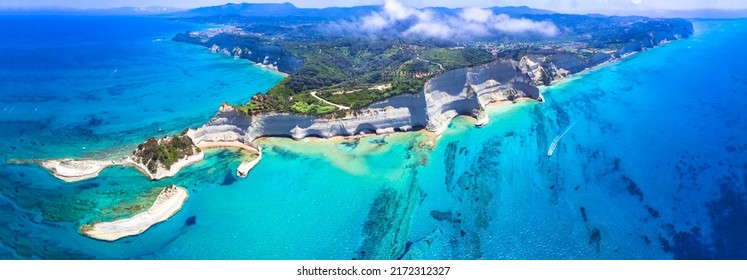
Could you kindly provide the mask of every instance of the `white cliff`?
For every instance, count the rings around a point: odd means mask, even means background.
[[[243,163],[237,173],[242,177],[261,160],[261,152],[254,142],[257,138],[277,136],[298,139],[309,137],[320,137],[325,138],[366,134],[384,134],[423,129],[439,134],[445,130],[452,119],[460,114],[475,117],[477,126],[482,126],[490,122],[485,107],[493,103],[514,101],[520,98],[542,100],[532,78],[520,69],[520,62],[500,60],[485,65],[448,71],[427,81],[422,92],[395,96],[360,109],[348,110],[344,116],[314,116],[291,113],[265,112],[248,115],[227,104],[223,104],[216,115],[206,124],[196,129],[190,129],[181,135],[173,137],[153,138],[138,146],[131,156],[117,164],[133,166],[153,180],[174,176],[179,170],[204,158],[201,149],[224,147],[235,147],[260,153],[260,157],[254,161]],[[81,180],[94,177],[110,163],[92,161],[78,162],[67,160],[63,161],[49,161],[42,165],[59,178],[68,181]],[[174,151],[178,157],[170,156]]]
[[[300,139],[311,136],[327,138],[337,136],[348,136],[362,134],[388,133],[410,130],[414,127],[424,127],[425,123],[424,114],[418,109],[423,105],[422,95],[404,94],[373,104],[366,108],[353,111],[342,117],[311,116],[289,113],[268,112],[251,115],[247,115],[226,104],[221,106],[218,113],[208,124],[187,133],[199,147],[202,143],[233,142],[249,143],[260,137],[273,136],[280,136]]]
[[[186,133],[198,146],[226,142],[250,143],[259,137],[277,136],[301,139],[308,137],[317,137],[328,138],[336,136],[347,136],[363,134],[383,134],[416,129],[425,129],[438,134],[442,133],[453,118],[459,115],[469,115],[476,118],[478,127],[488,122],[488,116],[484,111],[486,106],[492,103],[504,101],[513,101],[519,98],[540,99],[539,92],[530,77],[522,73],[516,61],[500,60],[482,66],[452,70],[431,79],[424,86],[424,91],[420,93],[398,95],[373,104],[367,107],[348,111],[345,116],[313,116],[290,113],[266,112],[246,115],[226,103],[221,106],[217,115],[205,125]]]
[[[223,104],[216,115],[206,124],[196,129],[190,129],[186,133],[190,141],[184,140],[195,147],[181,151],[178,159],[168,166],[161,160],[153,160],[158,146],[162,146],[173,138],[150,139],[140,146],[123,164],[133,166],[153,180],[174,176],[180,169],[204,159],[204,154],[198,149],[221,147],[236,147],[248,150],[259,151],[253,141],[261,137],[279,136],[300,139],[308,137],[320,137],[325,138],[366,134],[387,134],[396,132],[423,129],[439,134],[445,130],[452,119],[459,115],[470,115],[477,119],[476,125],[481,126],[489,121],[484,109],[490,103],[512,100],[512,96],[538,98],[538,90],[532,85],[528,83],[529,79],[516,70],[513,61],[498,61],[493,63],[477,67],[453,70],[433,78],[427,82],[422,93],[395,96],[361,109],[351,110],[341,117],[333,116],[313,116],[290,113],[267,112],[250,115],[244,114],[228,104]]]

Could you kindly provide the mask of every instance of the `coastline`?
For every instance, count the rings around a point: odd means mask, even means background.
[[[640,52],[631,52],[619,58],[612,59],[570,75],[561,79],[553,80],[551,84],[546,86],[542,85],[537,87],[540,91],[540,97],[537,99],[522,97],[518,98],[514,101],[503,100],[492,102],[485,104],[486,114],[490,114],[493,110],[510,106],[529,103],[534,100],[544,104],[545,100],[542,94],[546,91],[553,88],[560,87],[570,82],[580,79],[589,74],[594,72],[626,61],[642,53],[656,48],[663,47],[676,41],[671,41]],[[307,136],[299,139],[287,136],[261,136],[254,139],[253,143],[268,142],[272,142],[272,138],[283,139],[291,139],[294,141],[321,141],[355,139],[361,139],[365,138],[398,134],[405,131],[392,131],[394,132],[344,135],[336,135],[329,137],[325,137],[314,135]],[[458,114],[452,118],[446,123],[449,123],[457,117],[464,117],[470,120],[477,127],[482,127],[488,123],[483,121],[479,118],[471,115]],[[430,136],[431,139],[438,140],[443,133],[434,132],[424,128],[419,129],[406,132],[414,132],[423,133]],[[242,142],[237,145],[246,146]],[[229,143],[228,147],[236,147]],[[216,143],[215,146],[222,146]]]
[[[259,152],[257,157],[249,161],[246,160],[241,163],[237,168],[236,175],[241,178],[245,178],[247,177],[249,172],[260,162],[262,158],[262,153],[260,148],[258,151]]]
[[[493,102],[486,104],[485,109],[485,113],[487,117],[498,111],[512,108],[513,106],[517,106],[536,102],[540,104],[544,103],[544,97],[541,101],[528,98],[519,98],[514,101],[499,101]],[[477,128],[482,128],[490,123],[482,121],[474,116],[468,115],[458,115],[450,120],[449,123],[458,117],[461,117],[467,119]],[[444,133],[438,134],[423,129],[422,133],[430,133],[436,140]],[[489,120],[489,116],[487,119]]]
[[[130,156],[121,161],[109,160],[78,160],[70,158],[60,159],[53,159],[26,161],[18,160],[10,160],[9,163],[20,164],[36,164],[45,169],[53,176],[63,181],[70,183],[96,178],[103,169],[113,166],[122,166],[131,167],[137,170],[151,180],[160,180],[169,177],[175,176],[181,169],[198,162],[204,159],[204,153],[200,153],[181,159],[173,164],[170,169],[166,170],[159,169],[156,173],[152,173],[143,165],[134,161]]]
[[[414,132],[399,133],[388,135],[373,135],[361,136],[357,135],[349,137],[338,136],[329,138],[313,137],[308,137],[301,140],[296,140],[286,137],[267,137],[255,140],[266,152],[271,157],[275,157],[280,153],[288,152],[320,159],[327,162],[345,172],[354,175],[362,175],[369,174],[373,171],[365,158],[386,153],[397,147],[391,143],[406,143],[412,139],[423,137],[430,139],[429,135],[421,131],[412,131]]]
[[[261,161],[262,157],[262,151],[260,146],[255,147],[238,141],[214,142],[202,141],[195,146],[202,150],[211,149],[232,148],[236,148],[242,151],[248,151],[252,153],[257,154],[257,157],[251,160],[245,160],[238,166],[236,171],[236,175],[241,178],[246,178],[251,170]]]
[[[131,167],[137,170],[151,180],[155,181],[170,177],[174,177],[181,170],[204,159],[204,153],[200,152],[196,154],[176,161],[168,170],[159,167],[157,172],[152,173],[142,164],[136,162],[130,157],[126,157],[122,160],[93,160],[89,159],[79,160],[71,158],[35,160],[30,161],[20,160],[7,160],[11,164],[37,164],[46,170],[55,177],[63,181],[70,183],[96,178],[102,170],[112,166],[122,166]],[[236,148],[258,154],[260,159],[262,153],[260,148],[251,146],[237,141],[229,142],[206,142],[204,141],[195,146],[202,149]]]
[[[42,160],[38,162],[40,166],[47,170],[55,177],[69,183],[91,179],[97,177],[103,169],[111,166],[120,165],[124,165],[121,162],[96,160],[77,160],[70,158],[63,159],[56,159]]]
[[[126,164],[135,168],[146,176],[151,180],[160,180],[164,178],[171,177],[175,176],[180,170],[188,166],[198,162],[204,159],[204,152],[199,152],[199,153],[179,159],[179,160],[173,163],[169,169],[163,169],[159,166],[156,172],[152,173],[143,165],[134,161],[130,156],[125,161]]]
[[[205,152],[204,160],[182,169],[175,177],[152,182],[132,167],[123,165],[101,170],[96,178],[71,184],[49,175],[32,158],[122,161],[142,141],[151,136],[170,135],[186,127],[197,128],[210,120],[220,103],[202,98],[211,92],[183,95],[211,107],[196,114],[182,106],[171,106],[177,115],[196,120],[187,126],[171,121],[162,131],[101,126],[90,128],[96,135],[89,140],[71,141],[73,130],[56,142],[42,141],[57,153],[19,148],[16,158],[29,158],[24,165],[5,165],[4,193],[0,199],[4,203],[9,237],[1,253],[8,258],[127,259],[190,259],[355,258],[390,254],[390,259],[489,259],[512,258],[673,258],[674,253],[663,249],[697,225],[709,233],[681,250],[726,237],[712,229],[706,205],[727,209],[739,201],[725,199],[730,194],[696,188],[660,188],[664,186],[717,185],[731,174],[740,175],[741,140],[728,138],[745,123],[719,120],[718,115],[740,116],[731,105],[746,102],[736,91],[744,81],[723,76],[729,58],[706,59],[722,41],[709,37],[702,40],[715,43],[694,47],[693,56],[685,49],[694,39],[592,67],[543,87],[546,105],[522,99],[517,102],[500,101],[484,105],[491,122],[476,128],[477,118],[462,114],[449,121],[448,129],[440,135],[417,126],[415,132],[324,137],[310,136],[298,141],[282,136],[263,136],[250,142],[243,137],[232,143],[193,143]],[[138,234],[107,241],[84,235],[81,226],[129,219],[149,209],[165,186],[173,184],[186,188],[189,196],[178,212]],[[243,180],[236,175],[241,164],[258,158],[246,148],[258,144],[264,155]],[[437,138],[433,151],[422,150],[429,162],[418,166],[416,148],[427,140],[421,133]],[[574,120],[579,122],[560,142],[552,158],[545,155],[552,139]],[[701,92],[730,94],[697,106]],[[365,174],[355,175],[335,165],[368,166]],[[213,57],[215,65],[236,63],[230,70],[251,65]],[[687,166],[703,169],[697,180],[687,177]],[[259,84],[255,75],[271,75],[255,68],[254,75],[238,75]],[[145,122],[143,115],[135,111],[127,122]],[[122,153],[92,153],[97,149],[119,148]],[[22,139],[42,143],[29,129]],[[635,183],[644,200],[625,189]],[[139,106],[153,111],[164,105],[155,102]],[[693,80],[694,75],[708,69],[712,75]],[[366,150],[379,140],[389,142],[371,151]],[[347,157],[330,163],[340,151]],[[703,109],[692,115],[686,112],[690,108]],[[256,91],[247,91],[235,97],[250,96]],[[104,143],[104,136],[121,141]],[[589,242],[592,233],[602,241]],[[513,234],[512,242],[498,242]],[[78,157],[81,145],[89,147]],[[692,197],[683,205],[679,198]],[[725,167],[712,164],[723,161]],[[740,35],[727,29],[726,34]]]
[[[492,109],[522,104],[527,103],[532,103],[530,102],[535,101],[540,104],[544,103],[544,97],[541,96],[541,102],[540,100],[536,100],[529,98],[519,98],[514,101],[499,101],[490,103],[485,106],[486,109]]]
[[[248,59],[243,59],[246,60],[252,64],[257,67],[265,70],[270,72],[281,76],[284,78],[285,78],[291,75],[288,73],[283,72],[279,70],[274,67],[271,67],[267,65],[259,63],[254,62]],[[239,58],[237,59],[241,59],[243,58]]]
[[[95,239],[107,241],[114,241],[124,237],[140,234],[152,226],[168,219],[179,211],[188,198],[188,191],[183,188],[172,185],[163,189],[152,205],[147,211],[136,214],[132,217],[108,222],[104,222],[82,225],[79,232],[84,235]]]
[[[261,159],[262,153],[258,143],[268,138],[290,138],[296,141],[314,138],[323,140],[336,139],[353,139],[393,135],[399,132],[422,132],[428,134],[433,139],[437,139],[456,116],[465,116],[473,120],[475,126],[481,127],[489,123],[489,110],[494,108],[525,103],[531,100],[536,100],[543,104],[542,93],[552,88],[560,87],[571,81],[581,78],[589,73],[615,64],[636,56],[639,52],[633,52],[622,57],[609,60],[592,67],[551,82],[549,86],[535,86],[539,92],[538,98],[520,96],[513,100],[491,99],[501,92],[485,93],[486,102],[477,101],[478,107],[469,113],[447,110],[442,112],[432,119],[435,128],[429,128],[430,123],[416,130],[409,129],[405,130],[397,130],[393,127],[381,128],[366,132],[347,134],[337,134],[325,135],[305,134],[298,138],[293,135],[260,135],[247,139],[250,143],[228,138],[204,140],[204,136],[196,137],[194,129],[190,129],[189,137],[195,142],[195,146],[201,149],[224,148],[236,148],[253,152],[259,154]],[[40,164],[56,177],[67,182],[74,182],[94,178],[105,168],[114,165],[132,166],[153,181],[175,176],[182,168],[201,161],[205,155],[201,152],[197,154],[178,161],[168,170],[159,170],[152,175],[144,165],[135,162],[128,156],[123,162],[108,161],[63,159],[69,162],[78,162],[73,166],[85,166],[81,168],[73,167],[62,168],[63,171],[57,171],[60,160],[43,160],[42,163],[46,162],[46,166]],[[260,64],[255,66],[285,75],[287,74]],[[212,121],[203,126],[210,125]],[[243,165],[244,169],[249,165]],[[258,162],[254,162],[253,167]],[[228,141],[220,141],[224,139]]]
[[[621,57],[608,60],[593,67],[585,69],[579,72],[570,75],[561,79],[555,80],[550,83],[550,85],[545,85],[537,86],[541,93],[545,92],[546,90],[558,87],[561,87],[570,82],[580,79],[589,74],[602,69],[613,66],[626,61],[644,52],[649,50],[658,48],[663,47],[673,42],[673,40],[664,44],[659,45],[655,47],[644,51],[638,52],[634,52],[626,54]],[[675,41],[682,41],[690,38],[680,39]]]
[[[259,135],[253,138],[248,138],[249,144],[240,141],[235,137],[226,138],[222,136],[209,140],[204,140],[205,135],[197,136],[190,134],[198,147],[202,149],[230,147],[257,152],[261,155],[259,144],[277,142],[272,139],[289,139],[306,142],[313,141],[328,141],[341,142],[353,139],[359,139],[375,137],[383,137],[400,134],[400,132],[417,132],[425,134],[434,144],[443,132],[442,130],[430,131],[427,126],[414,130],[399,131],[389,128],[385,129],[380,128],[373,131],[349,134],[318,135],[312,134],[296,137],[290,134],[286,135]],[[513,100],[497,100],[493,101],[489,99],[483,104],[479,102],[481,109],[468,114],[451,111],[447,111],[440,116],[445,118],[437,121],[443,125],[438,127],[445,129],[456,117],[465,116],[477,127],[482,127],[489,122],[489,115],[497,108],[504,108],[516,105],[529,103],[533,100],[544,103],[542,92],[549,88],[560,86],[568,82],[581,78],[591,72],[620,62],[635,56],[640,52],[635,52],[620,58],[613,59],[558,80],[553,81],[550,86],[538,86],[539,94],[537,98],[520,96]],[[341,161],[331,160],[337,166],[349,171]],[[241,163],[245,168],[249,163],[245,161]],[[226,121],[221,121],[219,125],[225,125]],[[237,174],[244,173],[237,170]],[[250,166],[256,166],[256,162]],[[219,139],[228,140],[224,142]],[[205,125],[210,125],[212,121]],[[191,129],[192,133],[196,131]],[[350,173],[358,173],[354,171]]]
[[[235,60],[243,60],[248,62],[254,66],[265,70],[281,76],[284,78],[289,76],[291,74],[283,72],[278,69],[277,65],[261,63],[262,62],[255,62],[248,58],[242,58],[238,56],[233,54],[226,49],[214,49],[210,47],[198,44],[197,45],[207,49],[216,54],[222,54]],[[215,35],[222,34],[224,29],[231,29],[232,32],[238,30],[242,32],[240,28],[235,25],[229,24],[223,24],[211,23],[209,24],[204,24],[204,28],[199,31],[193,31],[191,32],[204,33],[211,32]],[[183,43],[190,44],[192,43],[177,41]]]
[[[261,154],[261,150],[259,148],[248,145],[238,141],[215,142],[213,141],[201,141],[195,145],[202,150],[208,149],[229,148],[238,148],[238,149],[250,151]]]

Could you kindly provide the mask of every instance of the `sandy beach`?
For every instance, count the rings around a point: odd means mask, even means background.
[[[181,169],[190,165],[198,162],[204,159],[204,153],[200,152],[194,155],[179,159],[177,162],[173,163],[169,169],[165,169],[160,166],[155,173],[151,173],[143,164],[135,162],[135,161],[128,157],[125,161],[124,164],[128,166],[132,166],[152,180],[159,180],[164,178],[171,177],[175,176]]]
[[[180,210],[183,204],[188,198],[187,190],[181,187],[172,185],[163,189],[151,207],[146,211],[138,214],[130,218],[122,219],[110,222],[104,222],[84,225],[80,229],[81,234],[100,240],[113,241],[128,236],[136,235],[142,233],[153,225],[168,219]]]
[[[228,141],[214,142],[202,141],[196,144],[197,147],[203,150],[207,149],[220,148],[237,148],[254,152],[259,153],[261,152],[258,149],[249,145],[236,141]]]

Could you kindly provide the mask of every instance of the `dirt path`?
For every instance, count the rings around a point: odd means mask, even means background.
[[[352,108],[345,106],[344,106],[330,102],[326,100],[321,98],[316,95],[316,91],[311,91],[310,94],[315,98],[325,103],[336,107],[342,110],[348,110]]]

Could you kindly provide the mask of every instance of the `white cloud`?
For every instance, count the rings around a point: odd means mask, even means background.
[[[512,18],[506,15],[502,14],[494,17],[493,27],[497,30],[509,33],[515,33],[534,32],[546,36],[554,36],[559,32],[558,28],[552,22],[544,21],[539,22],[521,18],[520,19]]]
[[[483,23],[488,21],[493,15],[492,11],[474,7],[468,8],[463,8],[459,16],[466,21],[480,22]]]
[[[403,33],[406,35],[420,35],[428,37],[442,38],[446,38],[450,36],[454,33],[453,29],[449,26],[443,23],[439,22],[418,22],[413,26]]]
[[[417,11],[416,9],[405,6],[401,2],[394,0],[387,0],[384,6],[384,10],[385,14],[389,16],[390,19],[396,20],[400,20],[405,19],[416,13]]]
[[[497,33],[524,34],[547,36],[555,36],[560,30],[550,21],[535,21],[523,18],[514,18],[504,14],[495,15],[491,10],[471,7],[462,9],[457,16],[437,14],[431,10],[422,10],[406,6],[397,0],[387,0],[382,11],[373,13],[360,19],[356,24],[360,29],[369,32],[377,32],[391,28],[398,24],[406,21],[410,24],[402,34],[444,39],[458,37],[476,37],[485,36]]]
[[[376,31],[381,30],[386,27],[389,23],[387,20],[379,15],[369,15],[371,16],[367,16],[362,19],[362,27],[364,30],[371,31]]]

